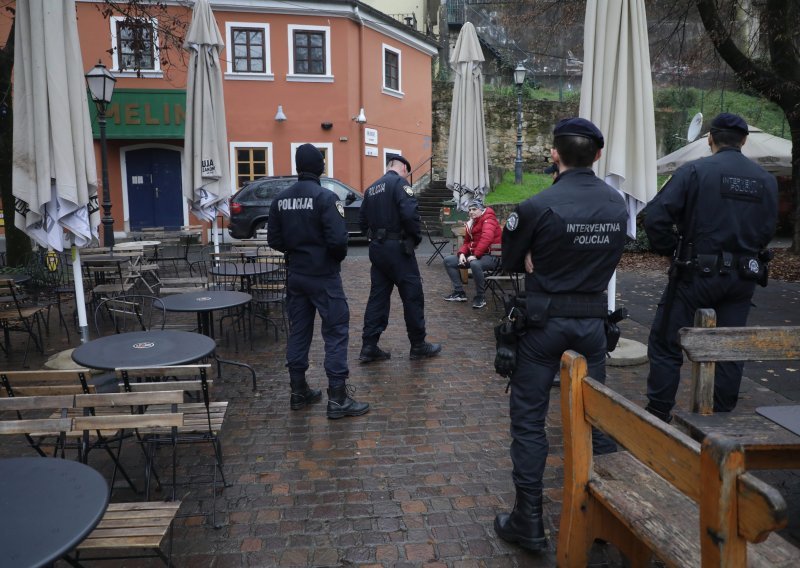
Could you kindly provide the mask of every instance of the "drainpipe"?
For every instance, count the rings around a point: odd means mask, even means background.
[[[354,13],[359,22],[358,62],[359,84],[359,103],[356,108],[360,109],[364,107],[364,68],[363,45],[364,23],[363,19],[361,18],[358,5],[354,5]],[[357,123],[359,130],[359,139],[357,153],[359,157],[360,181],[360,185],[359,189],[365,189],[365,166],[364,151],[365,139],[364,132],[365,124]]]

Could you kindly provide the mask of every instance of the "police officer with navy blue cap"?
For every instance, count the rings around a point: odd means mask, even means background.
[[[351,398],[346,387],[349,370],[347,359],[349,332],[349,308],[342,285],[340,266],[347,254],[348,233],[346,228],[343,206],[334,193],[322,187],[319,179],[324,170],[324,158],[321,152],[311,144],[302,144],[296,151],[295,159],[298,181],[275,198],[271,203],[268,226],[268,241],[271,247],[285,253],[287,265],[287,309],[290,326],[286,355],[291,387],[290,406],[292,410],[298,410],[321,399],[321,391],[309,387],[305,374],[309,366],[308,357],[314,327],[315,313],[319,312],[322,322],[321,330],[325,346],[324,368],[328,379],[328,394],[327,417],[331,419],[362,415],[369,411],[369,404],[358,402]]]
[[[422,241],[417,201],[410,186],[405,179],[410,174],[411,166],[407,159],[399,154],[387,154],[387,172],[365,191],[359,219],[361,230],[370,238],[369,255],[371,263],[371,290],[365,311],[362,337],[363,343],[359,359],[363,363],[388,359],[392,356],[378,346],[379,337],[388,325],[392,289],[397,286],[403,305],[407,334],[411,344],[410,359],[420,359],[434,356],[441,351],[441,345],[425,341],[424,297],[421,277],[413,249]]]
[[[650,366],[647,383],[648,411],[669,423],[679,383],[683,358],[678,339],[679,328],[693,325],[695,311],[699,308],[714,308],[718,326],[742,327],[746,324],[756,283],[767,285],[765,265],[772,254],[766,249],[776,229],[778,193],[776,178],[741,153],[749,132],[746,122],[738,115],[723,112],[712,120],[708,141],[712,155],[680,166],[643,212],[645,229],[652,247],[659,254],[679,256],[672,265],[684,267],[673,271],[672,293],[668,286],[658,306],[648,341],[648,355]],[[742,362],[716,363],[714,387],[714,411],[731,411],[736,406],[743,369]]]
[[[558,174],[552,186],[519,204],[508,218],[503,231],[502,262],[504,271],[525,273],[525,295],[515,301],[527,312],[524,333],[511,353],[515,360],[502,376],[510,376],[511,453],[516,499],[513,512],[498,514],[493,525],[500,538],[531,550],[543,550],[546,546],[542,514],[543,477],[548,451],[545,423],[551,388],[564,351],[572,348],[586,357],[590,375],[603,382],[605,378],[606,341],[605,319],[608,314],[605,289],[623,253],[628,216],[625,202],[617,191],[595,176],[591,166],[600,156],[605,141],[598,128],[585,118],[572,118],[559,121],[553,132],[552,160],[558,167]],[[595,454],[615,451],[616,445],[597,430],[592,438]],[[498,336],[498,358],[501,345]]]

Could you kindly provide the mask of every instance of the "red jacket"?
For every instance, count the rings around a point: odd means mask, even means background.
[[[487,207],[482,214],[477,218],[468,220],[465,224],[465,232],[463,244],[459,249],[457,253],[466,255],[468,257],[472,255],[479,258],[488,253],[492,244],[500,244],[502,239],[502,229],[499,224],[494,211],[491,207]]]

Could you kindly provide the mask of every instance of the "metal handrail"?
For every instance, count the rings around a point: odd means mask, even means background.
[[[433,156],[431,155],[418,164],[409,174],[409,179],[412,186],[413,186],[414,174],[418,170],[423,167],[427,164],[430,164],[426,171],[423,172],[423,174],[432,172],[433,167],[432,166],[432,160]]]

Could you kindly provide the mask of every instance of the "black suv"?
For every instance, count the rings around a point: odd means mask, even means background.
[[[257,230],[266,227],[272,200],[297,181],[297,176],[276,176],[260,178],[244,185],[231,199],[230,206],[230,217],[228,231],[233,238],[242,239],[254,237]],[[344,206],[347,229],[351,239],[361,236],[358,219],[363,197],[359,192],[335,178],[322,177],[320,181],[321,185],[335,193]]]

